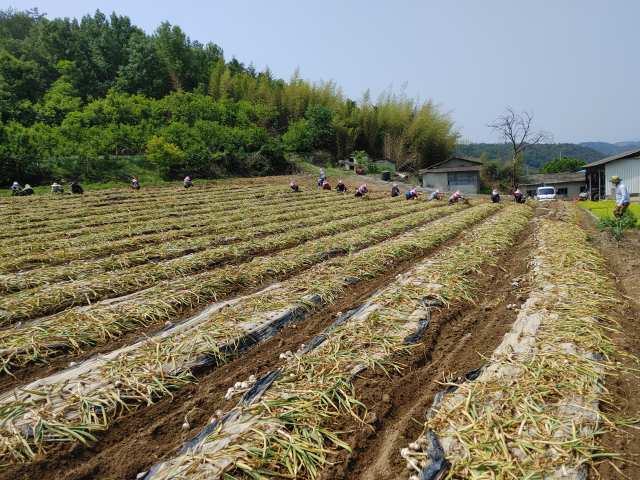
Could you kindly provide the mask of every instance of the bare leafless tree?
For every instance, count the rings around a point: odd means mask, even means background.
[[[487,125],[494,132],[498,132],[502,141],[512,144],[513,158],[513,169],[511,173],[511,182],[514,189],[518,186],[518,179],[520,167],[523,160],[523,154],[525,150],[534,145],[553,143],[553,137],[551,133],[541,130],[535,130],[532,125],[533,118],[533,114],[524,110],[522,114],[517,114],[513,108],[508,107],[503,114],[499,117],[491,124]]]

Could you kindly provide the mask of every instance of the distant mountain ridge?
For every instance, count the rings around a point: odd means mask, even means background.
[[[534,173],[546,163],[556,158],[567,157],[578,159],[582,159],[588,164],[606,158],[608,155],[587,146],[568,143],[558,143],[560,144],[542,145],[536,145],[531,147],[525,151],[524,156],[525,163],[530,167],[529,173]],[[459,144],[455,146],[454,155],[465,157],[474,157],[479,158],[486,152],[488,161],[499,159],[505,161],[510,159],[512,155],[512,147],[508,144],[469,143],[471,144]]]
[[[605,142],[582,142],[577,145],[579,145],[591,148],[608,156],[612,156],[631,150],[635,149],[640,148],[640,142],[632,141],[625,141],[613,144]]]

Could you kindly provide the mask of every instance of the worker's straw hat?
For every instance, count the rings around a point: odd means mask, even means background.
[[[50,186],[55,187],[59,187],[60,185],[55,182]]]
[[[617,175],[615,175],[611,177],[611,181],[613,182],[617,182],[621,181],[620,177]]]

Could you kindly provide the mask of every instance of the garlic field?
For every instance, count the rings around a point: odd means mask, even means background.
[[[0,478],[142,478],[146,479],[375,478],[437,479],[444,478],[583,478],[598,459],[608,454],[596,445],[598,436],[621,420],[601,412],[600,405],[611,401],[602,379],[637,363],[612,340],[623,300],[598,251],[587,244],[576,206],[559,202],[552,205],[491,204],[482,196],[455,205],[394,197],[376,185],[365,199],[314,188],[314,179],[299,177],[302,192],[290,193],[288,177],[182,188],[170,187],[90,192],[80,196],[6,198],[0,206],[0,439]]]

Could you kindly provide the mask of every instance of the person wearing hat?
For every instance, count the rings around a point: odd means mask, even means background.
[[[514,193],[514,200],[515,202],[520,204],[524,204],[526,199],[519,189],[517,189]]]
[[[184,188],[188,188],[194,185],[193,184],[193,183],[191,179],[190,180],[190,176],[186,176],[184,180]]]
[[[337,187],[335,189],[336,192],[347,194],[347,189],[342,180],[339,180]]]
[[[399,196],[400,191],[397,184],[393,184],[391,195],[393,197]]]
[[[462,195],[460,191],[457,191],[449,198],[448,203],[450,205],[452,205],[458,202],[458,200],[462,198]]]
[[[51,185],[52,189],[52,193],[64,193],[64,188],[55,182]]]
[[[491,204],[492,203],[500,203],[500,196],[497,190],[498,189],[494,189],[490,197]]]
[[[25,184],[25,186],[23,190],[21,191],[19,195],[22,196],[26,196],[35,194],[33,189],[29,184]]]
[[[441,200],[440,195],[441,191],[438,189],[431,193],[428,199],[430,201],[437,200]]]
[[[406,196],[406,200],[417,199],[417,192],[416,188],[413,188],[407,192]]]
[[[131,188],[134,189],[140,189],[140,186],[138,180],[134,177],[132,180]]]
[[[300,192],[299,187],[293,180],[290,185],[290,188],[292,192]]]
[[[367,186],[367,184],[365,183],[359,187],[355,194],[355,197],[362,197],[369,193]]]
[[[616,218],[620,218],[628,208],[630,204],[630,197],[628,193],[627,187],[622,183],[620,177],[616,175],[611,177],[611,182],[615,185],[616,205],[614,211],[614,215]]]
[[[16,181],[14,181],[12,187],[12,196],[19,196],[20,194],[21,188],[18,182]]]
[[[326,176],[325,173],[321,167],[319,170],[318,187],[323,188],[323,185],[326,180]]]
[[[322,184],[322,189],[325,190],[331,190],[331,188],[327,180],[324,180]]]

